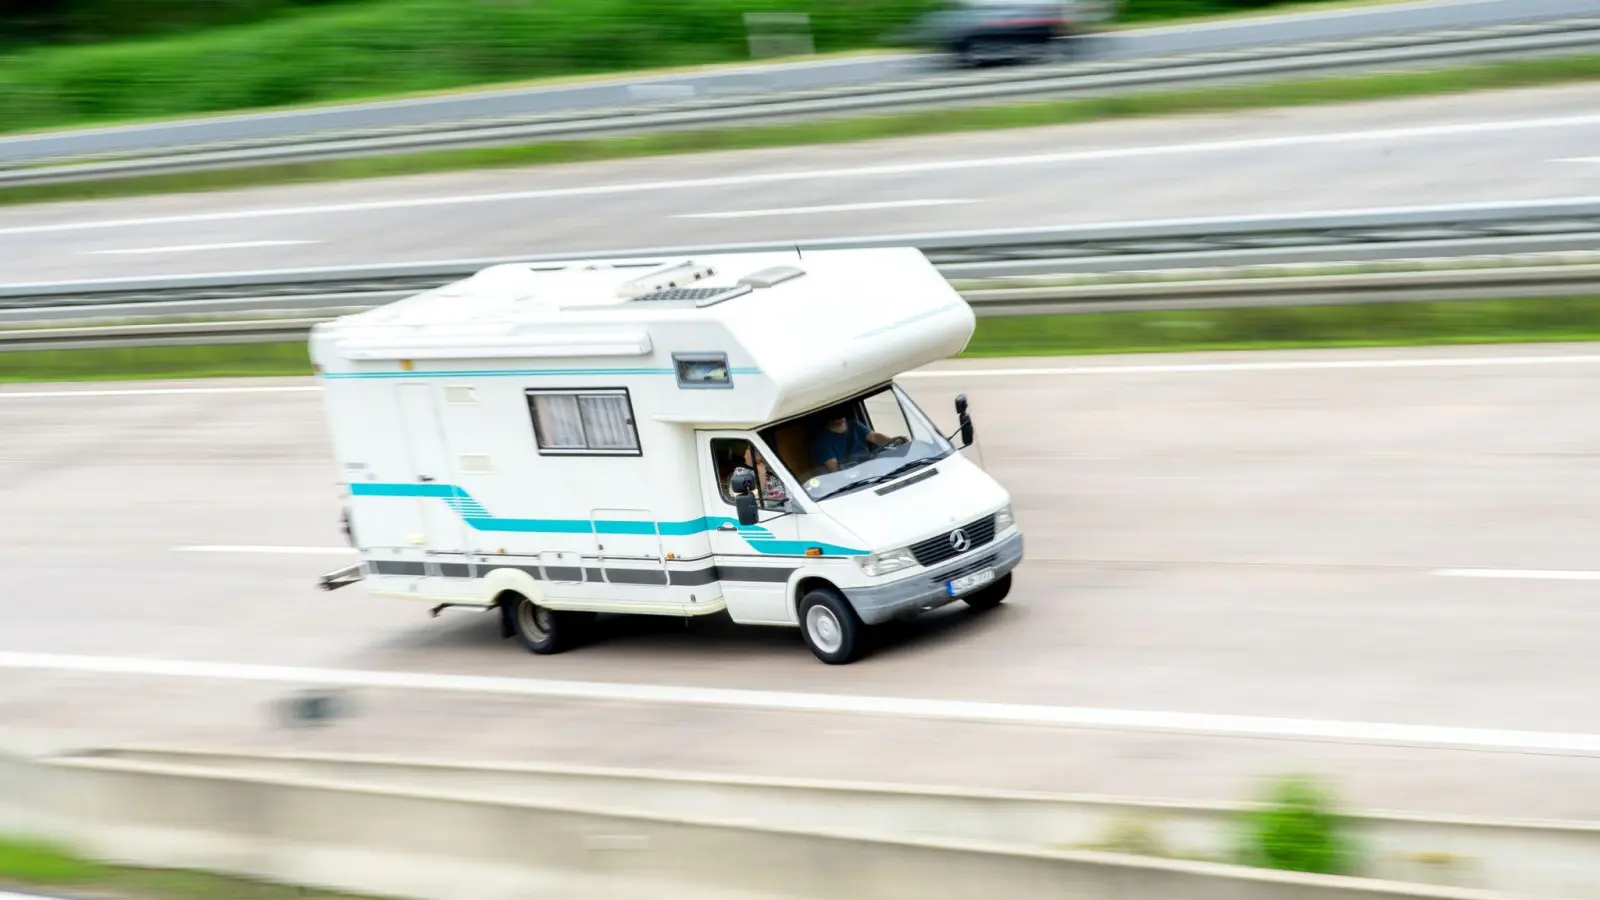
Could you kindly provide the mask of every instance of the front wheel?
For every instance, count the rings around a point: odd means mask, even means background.
[[[984,611],[991,610],[998,606],[1008,595],[1012,580],[1012,574],[1008,573],[994,583],[962,599],[971,608],[978,611]]]
[[[847,664],[860,657],[864,644],[864,625],[843,596],[831,588],[818,588],[807,592],[801,601],[799,609],[801,629],[805,642],[817,658],[825,663],[833,665]]]

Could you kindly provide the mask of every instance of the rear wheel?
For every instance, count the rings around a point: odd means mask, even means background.
[[[799,609],[801,629],[805,642],[819,660],[832,665],[847,664],[859,658],[864,648],[864,625],[844,597],[832,588],[820,587],[809,591],[802,597]]]
[[[1008,595],[1012,580],[1012,574],[1008,573],[994,583],[962,599],[970,608],[979,611],[991,610],[998,606]]]
[[[565,651],[578,641],[592,615],[553,610],[538,605],[528,598],[518,595],[511,595],[505,601],[505,613],[510,621],[511,630],[526,649],[535,654],[550,655]]]

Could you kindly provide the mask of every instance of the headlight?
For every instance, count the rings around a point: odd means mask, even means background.
[[[997,534],[1013,526],[1015,522],[1012,505],[1008,504],[995,514],[995,530]]]
[[[908,548],[902,548],[897,550],[857,558],[858,563],[868,576],[877,576],[896,571],[916,565],[916,560]]]

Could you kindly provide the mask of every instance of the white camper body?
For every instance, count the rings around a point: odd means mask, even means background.
[[[740,254],[638,264],[501,265],[434,290],[317,326],[310,339],[360,565],[349,569],[375,594],[446,606],[499,608],[505,628],[537,653],[557,652],[598,613],[691,616],[724,613],[740,624],[801,627],[810,648],[825,662],[847,662],[859,653],[861,628],[963,599],[981,609],[1003,599],[1023,550],[1006,491],[964,455],[892,381],[898,374],[961,352],[976,326],[973,311],[917,249],[876,249],[774,254]],[[826,437],[823,410],[848,412],[846,434]]]

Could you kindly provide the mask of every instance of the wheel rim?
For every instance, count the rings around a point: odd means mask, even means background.
[[[828,653],[838,652],[843,642],[843,630],[839,621],[832,611],[821,605],[810,607],[807,613],[806,621],[808,632],[818,648]]]
[[[525,634],[535,641],[542,641],[547,639],[550,633],[551,619],[550,611],[538,606],[525,599],[518,605],[518,619],[519,625]]]

